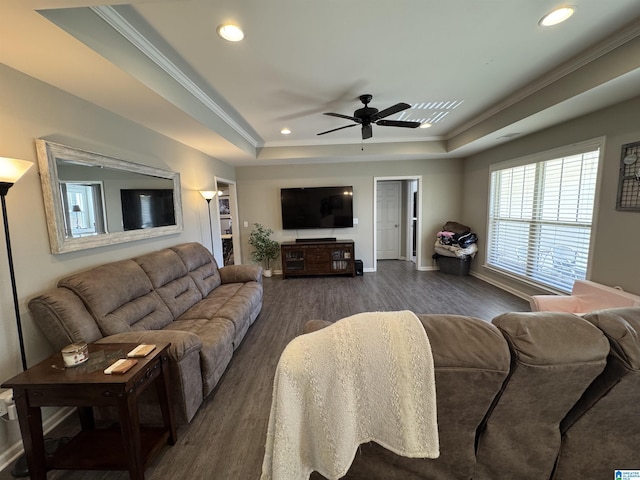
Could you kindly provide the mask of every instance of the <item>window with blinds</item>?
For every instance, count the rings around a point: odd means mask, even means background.
[[[519,276],[526,280],[564,292],[570,292],[575,279],[585,279],[587,272],[600,151],[599,144],[590,144],[586,150],[584,145],[550,159],[503,167],[495,166],[491,168],[487,260],[487,265]]]

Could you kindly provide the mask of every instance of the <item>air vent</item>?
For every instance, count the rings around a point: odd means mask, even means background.
[[[462,104],[464,101],[433,101],[431,102],[419,102],[413,103],[411,109],[402,112],[398,118],[398,120],[406,120],[417,121],[423,123],[436,124],[441,121],[453,110]]]

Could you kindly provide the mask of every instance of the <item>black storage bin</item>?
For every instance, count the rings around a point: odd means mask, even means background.
[[[439,267],[440,272],[448,274],[461,275],[469,275],[470,270],[470,266],[472,258],[468,255],[461,258],[455,257],[450,257],[439,255],[436,257],[436,261]]]
[[[355,274],[358,276],[362,276],[363,274],[363,261],[361,260],[355,260]]]

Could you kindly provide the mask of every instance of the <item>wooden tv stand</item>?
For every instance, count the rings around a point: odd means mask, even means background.
[[[344,275],[355,276],[354,242],[351,240],[319,241],[289,242],[281,243],[281,253],[283,278],[294,276],[337,275]]]

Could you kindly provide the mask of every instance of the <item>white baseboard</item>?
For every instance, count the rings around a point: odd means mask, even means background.
[[[418,270],[421,271],[435,271],[439,270],[439,267],[435,266],[421,266],[423,267],[418,267]]]
[[[0,470],[4,470],[19,458],[24,452],[23,444],[22,441],[18,441],[6,450],[0,453]],[[45,436],[70,415],[75,412],[75,407],[65,407],[59,409],[43,423],[43,429]]]
[[[475,277],[497,287],[510,293],[529,302],[530,300],[530,296],[519,290],[510,285],[497,281],[493,278],[471,271],[470,275]]]

